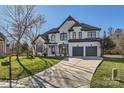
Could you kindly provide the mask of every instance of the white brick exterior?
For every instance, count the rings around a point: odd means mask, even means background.
[[[85,55],[86,51],[85,50],[86,46],[97,46],[97,56],[100,57],[101,55],[101,47],[99,42],[83,42],[79,43],[81,42],[78,42],[74,43],[69,43],[69,56],[72,56],[72,48],[75,47],[83,47],[84,51],[84,57],[86,57],[86,53]]]
[[[80,26],[75,26],[71,29],[73,29],[73,31],[69,31],[69,30],[75,23],[75,21],[74,20],[70,20],[65,22],[63,22],[65,23],[61,25],[59,29],[58,28],[59,33],[54,33],[48,34],[49,43],[51,44],[47,44],[47,50],[48,56],[60,56],[59,45],[62,44],[67,44],[68,46],[68,52],[67,56],[72,56],[72,48],[75,47],[83,47],[84,51],[83,49],[84,58],[86,56],[85,51],[86,53],[86,46],[97,46],[97,57],[100,57],[101,55],[101,46],[99,41],[89,42],[90,41],[86,42],[69,42],[70,39],[73,39],[73,32],[77,33],[76,34],[76,39],[79,39],[79,32],[83,32],[82,33],[82,39],[84,39],[88,38],[88,32],[96,32],[96,38],[99,38],[99,31],[95,30],[97,31],[94,30],[90,31],[84,31],[84,30],[82,31],[82,27]],[[67,33],[67,40],[60,40],[60,34],[63,33]],[[54,46],[55,48],[55,54],[52,54],[51,50],[52,50],[51,46]],[[51,36],[54,35],[55,35],[55,40],[53,41],[51,40]],[[44,41],[43,42],[44,44]],[[53,43],[55,44],[52,44]]]

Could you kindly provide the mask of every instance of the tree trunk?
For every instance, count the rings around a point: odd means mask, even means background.
[[[20,62],[19,55],[17,52],[16,58],[18,62]]]
[[[33,55],[31,56],[35,57],[36,55],[36,46],[34,45],[32,45],[32,51]]]
[[[29,56],[29,50],[27,48],[27,59]]]
[[[16,59],[19,63],[20,62],[19,55],[20,46],[20,42],[18,40],[16,48]]]

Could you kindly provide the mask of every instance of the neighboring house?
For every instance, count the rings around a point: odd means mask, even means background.
[[[1,32],[0,34],[0,56],[5,56],[6,54],[6,38]]]
[[[39,52],[42,51],[41,53],[43,53],[43,50],[47,51],[47,55],[50,56],[73,56],[94,57],[100,57],[101,55],[101,49],[100,38],[99,34],[101,29],[97,27],[92,26],[84,23],[80,23],[76,20],[70,16],[59,26],[60,27],[54,28],[43,34],[38,36],[33,42],[35,45],[36,43],[36,49],[37,51],[37,46],[44,46],[41,48],[39,48]]]

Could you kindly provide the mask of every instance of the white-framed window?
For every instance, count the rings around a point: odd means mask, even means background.
[[[96,38],[96,32],[88,32],[88,38]]]
[[[76,32],[73,32],[73,39],[76,39]]]
[[[78,35],[79,35],[79,39],[82,39],[82,32],[79,32]]]
[[[55,41],[55,35],[51,35],[51,41]]]
[[[67,40],[67,33],[60,33],[60,40],[63,40],[61,41],[66,40]]]

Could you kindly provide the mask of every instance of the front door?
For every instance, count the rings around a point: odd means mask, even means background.
[[[59,47],[59,54],[62,55],[67,56],[68,54],[68,44],[60,44]]]

